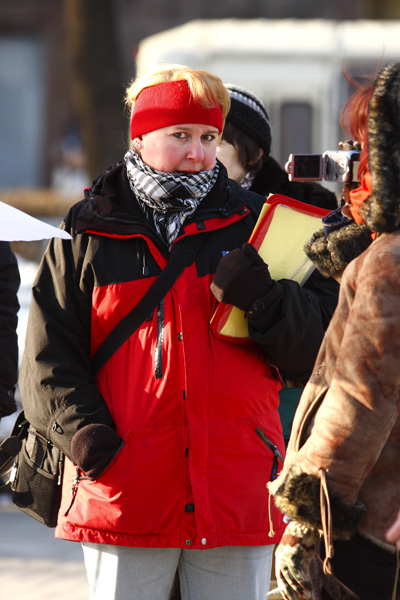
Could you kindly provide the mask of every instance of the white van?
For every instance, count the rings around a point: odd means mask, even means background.
[[[327,150],[336,150],[343,134],[339,124],[340,113],[352,89],[342,74],[343,69],[350,75],[373,72],[387,63],[400,61],[400,21],[356,21],[302,20],[285,19],[281,20],[255,19],[250,20],[225,19],[221,20],[197,20],[146,38],[139,45],[137,56],[137,73],[142,72],[155,65],[168,62],[184,64],[194,68],[204,68],[217,74],[227,83],[239,85],[255,93],[265,104],[273,127],[272,153],[283,166],[290,153],[321,153]]]

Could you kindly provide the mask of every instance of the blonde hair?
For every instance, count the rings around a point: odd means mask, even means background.
[[[187,81],[193,99],[205,108],[211,108],[218,104],[220,105],[224,123],[230,108],[230,97],[221,79],[213,73],[199,69],[192,69],[184,65],[172,64],[167,64],[162,66],[158,66],[143,74],[139,74],[126,90],[125,98],[125,102],[131,112],[136,99],[140,92],[145,88],[167,82],[183,80]]]

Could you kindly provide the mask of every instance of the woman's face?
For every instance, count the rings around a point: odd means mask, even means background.
[[[239,160],[239,154],[235,146],[229,143],[223,139],[221,139],[217,147],[217,155],[218,159],[222,162],[227,170],[229,178],[233,179],[237,182],[240,183],[243,179],[246,173],[245,169],[241,164]]]
[[[211,169],[215,166],[217,145],[219,132],[216,127],[200,124],[183,124],[165,127],[142,135],[139,140],[140,146],[140,156],[146,164],[156,170],[169,173],[180,173],[197,172]]]

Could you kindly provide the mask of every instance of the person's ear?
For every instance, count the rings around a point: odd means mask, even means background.
[[[264,153],[264,149],[260,148],[255,158],[250,162],[248,166],[253,167],[257,165],[261,159]]]
[[[142,139],[138,137],[137,137],[133,139],[133,144],[136,150],[138,150],[142,149],[143,145],[142,144]]]

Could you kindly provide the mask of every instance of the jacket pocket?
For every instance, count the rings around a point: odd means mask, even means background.
[[[274,455],[273,464],[270,478],[270,482],[276,479],[279,465],[279,459],[283,465],[284,457],[275,444],[269,439],[260,426],[255,429],[255,432],[263,442],[271,451]]]

